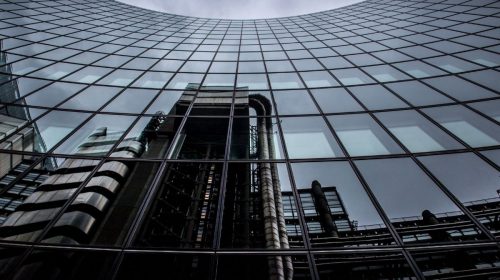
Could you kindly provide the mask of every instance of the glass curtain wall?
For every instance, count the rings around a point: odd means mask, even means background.
[[[495,0],[431,1],[368,0],[338,9],[284,18],[248,20],[206,19],[155,12],[108,0],[72,0],[56,1],[0,0],[0,279],[157,279],[158,275],[172,279],[493,279],[500,277],[498,238],[500,234],[500,6]]]

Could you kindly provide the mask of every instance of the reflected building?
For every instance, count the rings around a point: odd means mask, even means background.
[[[470,279],[498,279],[500,272],[498,241],[500,222],[500,88],[498,83],[500,59],[499,6],[495,1],[366,1],[334,10],[286,18],[251,20],[205,19],[144,10],[114,1],[0,1],[0,279],[155,279],[161,274],[173,279]]]

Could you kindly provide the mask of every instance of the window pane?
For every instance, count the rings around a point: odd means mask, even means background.
[[[478,86],[458,77],[454,76],[447,76],[438,78],[423,80],[428,84],[432,86],[454,98],[460,101],[464,101],[480,99],[484,98],[495,97],[495,94],[483,88]]]
[[[204,118],[190,117],[187,120],[182,130],[173,144],[175,145],[169,158],[178,159],[217,159],[224,158],[228,126],[229,120],[226,118]]]
[[[483,154],[485,156],[495,164],[499,167],[500,167],[500,150],[498,149],[496,150],[490,150],[482,152],[480,153]]]
[[[500,122],[500,100],[493,100],[489,101],[473,103],[468,104],[475,109],[479,110],[479,111],[488,116],[494,119],[499,122]]]
[[[302,118],[281,118],[281,123],[289,157],[292,158],[315,158],[338,157],[344,156],[324,121],[321,117],[304,117]]]
[[[250,90],[268,89],[268,83],[267,78],[265,74],[238,74],[237,79],[237,87],[243,90],[244,89],[246,88]]]
[[[186,113],[181,109],[181,103],[188,103],[188,104],[192,101],[193,97],[189,91],[184,92],[180,91],[162,91],[147,110],[146,113],[151,114],[156,114],[157,112],[161,112],[168,115],[182,114]]]
[[[269,78],[271,82],[271,85],[273,89],[286,89],[301,88],[304,86],[303,85],[299,78],[297,74],[293,73],[281,73],[279,74],[269,74]]]
[[[425,173],[413,162],[409,159],[405,158],[397,158],[393,159],[369,160],[356,161],[356,165],[360,168],[361,172],[390,219],[394,221],[409,217],[421,216],[422,211],[428,210],[434,213],[444,213],[459,210],[437,187]]]
[[[301,72],[300,74],[304,80],[304,81],[309,88],[315,88],[328,87],[337,86],[339,85],[331,75],[326,71],[314,71],[310,72]]]
[[[243,73],[248,73],[265,72],[264,66],[263,62],[240,62],[238,68],[238,72]]]
[[[460,210],[434,183],[410,158],[395,158],[390,159],[355,161],[357,165],[380,204],[398,231],[405,243],[410,243],[458,241],[465,239],[480,239],[484,238],[481,233]],[[418,233],[407,228],[413,228],[415,224],[419,224]],[[457,222],[463,223],[458,227]],[[466,234],[462,232],[469,232],[472,234]]]
[[[157,91],[150,90],[134,89],[128,89],[123,92],[117,97],[108,105],[102,111],[109,112],[135,113],[141,113],[156,95]],[[135,102],[131,102],[132,99]]]
[[[347,162],[317,162],[315,163],[292,163],[292,169],[309,231],[309,237],[314,247],[346,247],[367,245],[390,244],[394,242],[379,215],[350,166]]]
[[[76,197],[71,204],[48,232],[42,243],[57,243],[89,244],[113,246],[120,246],[125,238],[122,233],[128,231],[147,191],[157,172],[159,164],[146,162],[132,162],[108,161],[101,166],[80,193],[74,192],[77,186],[66,186],[66,190],[71,190]],[[94,164],[99,161],[70,159],[71,163],[65,163],[65,167],[70,166],[76,166],[80,167]],[[52,200],[63,197],[60,191],[55,193]],[[75,172],[74,177],[81,174]]]
[[[21,77],[6,83],[0,86],[0,101],[2,102],[9,103],[13,102],[17,99],[26,95],[48,84],[50,82],[48,81]]]
[[[311,279],[308,262],[306,256],[301,255],[283,256],[246,255],[220,255],[219,257],[217,270],[218,274],[218,279],[222,280],[243,279],[241,280],[262,279],[268,279],[273,278],[273,276],[281,275],[283,279],[298,280],[302,280]]]
[[[477,278],[479,274],[484,274],[486,278],[495,278],[498,273],[498,249],[494,247],[477,247],[475,248],[448,248],[429,250],[411,250],[410,252],[419,267],[427,278],[436,279],[443,279],[456,277],[465,278]]]
[[[359,70],[357,69],[344,69],[340,70],[334,70],[332,71],[333,75],[339,79],[343,85],[349,86],[350,85],[356,85],[370,83],[375,83],[375,81],[373,80],[368,76]]]
[[[284,115],[289,114],[317,114],[319,113],[314,103],[309,95],[307,91],[274,91],[273,93],[277,108],[278,114]]]
[[[222,174],[222,164],[205,162],[193,163],[170,163],[164,172],[159,190],[154,198],[154,203],[141,227],[141,232],[135,242],[136,246],[155,247],[208,248],[212,248],[218,201],[220,185]]]
[[[96,111],[118,93],[122,88],[109,87],[95,86],[91,86],[78,94],[61,105],[60,108],[82,110],[87,110]]]
[[[100,84],[108,85],[121,86],[127,86],[141,74],[142,72],[138,71],[128,70],[116,70],[98,82]]]
[[[302,235],[296,206],[285,164],[269,163],[234,163],[229,165],[226,189],[222,235],[221,239],[222,247],[229,248],[264,248],[271,249],[269,244],[273,244],[271,248],[284,250],[296,247],[303,247]],[[271,209],[268,211],[262,211],[262,209]]]
[[[234,87],[235,81],[235,74],[207,74],[203,83],[203,86],[210,87]]]
[[[270,72],[285,72],[294,71],[294,69],[292,65],[289,61],[266,61],[267,71]]]
[[[410,77],[406,75],[392,67],[390,66],[385,65],[381,66],[375,66],[362,68],[366,71],[371,75],[377,80],[380,82],[387,82],[399,80],[410,79]]]
[[[349,88],[352,92],[369,110],[373,110],[390,109],[395,108],[408,107],[408,106],[386,89],[378,85],[373,86],[367,86],[355,87]]]
[[[398,111],[377,113],[376,116],[391,132],[395,136],[413,153],[444,150],[459,149],[464,147],[462,145],[415,111],[405,110],[403,111]]]
[[[82,66],[74,64],[62,63],[57,63],[46,67],[40,70],[30,74],[30,76],[48,79],[53,79],[55,80],[63,77],[67,75],[72,72],[73,72],[82,67]]]
[[[84,68],[73,74],[69,76],[64,79],[66,81],[70,81],[84,83],[92,83],[104,76],[112,70],[108,68],[98,67],[94,67],[90,66]]]
[[[416,279],[411,269],[402,254],[395,252],[393,253],[378,253],[362,254],[358,253],[350,254],[329,254],[315,255],[315,261],[318,268],[319,280],[331,280],[334,274],[336,278],[343,279]]]
[[[450,106],[424,109],[423,111],[434,119],[444,127],[460,138],[472,147],[478,147],[498,145],[500,142],[500,128],[493,123],[483,118],[479,115],[461,106]]]
[[[147,73],[140,77],[132,86],[136,87],[153,88],[163,88],[163,87],[170,79],[173,75],[172,73],[160,72],[147,72]]]
[[[273,159],[283,159],[284,155],[276,119],[272,118],[247,118],[239,117],[233,119],[233,123],[231,141],[230,159],[258,159],[262,160]]]
[[[73,252],[53,250],[38,250],[33,251],[24,261],[15,272],[12,278],[17,280],[24,279],[71,279],[89,279],[102,280],[109,279],[113,272],[111,268],[118,254],[113,252],[85,251]],[[66,269],[61,269],[61,261],[67,265]]]
[[[463,153],[459,154],[455,154],[432,156],[419,157],[419,159],[458,199],[469,207],[473,212],[475,209],[479,210],[479,205],[487,206],[487,201],[499,201],[498,191],[499,177],[500,173],[492,167],[475,155],[471,153]]]
[[[203,77],[203,74],[196,74],[178,73],[172,79],[167,86],[167,88],[172,89],[180,89],[195,88],[199,87],[199,85]]]
[[[383,130],[368,114],[357,114],[355,115],[329,116],[328,118],[341,141],[351,156],[358,156],[377,155],[403,153],[403,151]]]
[[[73,84],[69,83],[60,83],[56,82],[26,97],[25,101],[27,105],[40,106],[52,107],[58,104],[76,93],[85,87],[84,85]]]
[[[131,124],[135,117],[114,115],[107,114],[102,116],[101,114],[93,117],[55,150],[56,153],[69,154],[81,154],[99,156],[106,154]],[[96,145],[91,145],[95,143]]]
[[[141,117],[116,148],[111,156],[117,157],[150,158],[163,158],[171,144],[174,137],[183,118],[172,118],[158,112],[154,117]]]
[[[182,254],[148,253],[150,254],[138,253],[126,253],[120,266],[115,279],[120,280],[126,280],[141,279],[148,280],[157,279],[159,275],[163,275],[168,270],[168,278],[172,280],[209,280],[211,267],[214,262],[211,255]]]
[[[75,128],[87,118],[91,115],[90,114],[73,112],[52,111],[34,123],[40,133],[35,138],[35,150],[41,152],[46,152],[57,144],[61,140],[69,134]]]
[[[341,88],[334,88],[332,89],[320,89],[312,90],[312,93],[317,102],[324,113],[338,113],[345,112],[362,111],[364,110],[358,103],[345,89]]]
[[[216,61],[215,63],[214,61],[210,67],[210,73],[235,73],[236,71],[236,62],[222,62]]]
[[[444,72],[438,69],[428,65],[422,62],[416,61],[413,61],[409,62],[399,63],[394,66],[398,67],[401,70],[412,76],[416,78],[422,78],[441,75],[446,74],[446,72]]]
[[[439,93],[431,88],[422,83],[415,81],[409,81],[405,82],[391,83],[386,85],[398,95],[406,100],[410,103],[415,106],[421,106],[454,102],[452,100]]]
[[[179,71],[184,72],[198,72],[202,73],[206,72],[210,64],[209,62],[199,61],[187,61]]]

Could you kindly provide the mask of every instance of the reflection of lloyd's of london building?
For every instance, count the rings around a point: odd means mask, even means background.
[[[134,164],[126,159],[165,152],[170,145],[172,157],[181,160],[222,158],[225,152],[226,130],[229,120],[225,117],[208,119],[195,117],[199,115],[227,116],[233,109],[231,152],[236,158],[271,160],[264,162],[234,164],[229,172],[225,197],[223,226],[221,245],[228,247],[279,249],[288,249],[301,246],[302,236],[294,194],[291,190],[282,189],[277,163],[271,162],[280,148],[275,146],[275,125],[269,116],[271,108],[270,101],[264,96],[257,93],[250,94],[245,88],[238,89],[232,109],[233,91],[222,86],[201,87],[196,96],[189,86],[169,113],[159,112],[147,123],[138,137],[125,138],[118,144],[122,131],[111,131],[106,127],[101,127],[92,132],[74,152],[75,156],[99,156],[114,148],[111,158],[94,172],[99,160],[70,158],[45,164],[53,167],[51,171],[35,168],[2,195],[2,222],[0,234],[6,241],[35,242],[43,235],[43,241],[75,245],[110,241],[114,239],[122,226],[130,224],[138,202],[145,195],[136,183],[153,179],[144,177],[146,166]],[[148,213],[146,226],[141,230],[139,243],[156,246],[168,246],[176,243],[185,248],[204,248],[212,246],[222,169],[221,163],[207,161],[174,163],[167,167],[164,180],[156,194],[155,202]],[[334,186],[324,186],[314,179],[309,186],[301,186],[297,192],[309,233],[312,248],[326,248],[341,244],[348,247],[384,245],[391,245],[393,241],[388,229],[381,225],[358,226],[357,221],[351,219],[342,199],[342,193]],[[403,217],[392,222],[402,239],[410,243],[473,240],[480,234],[462,212],[435,213],[423,208],[421,217]],[[308,268],[301,259],[290,256],[269,256],[254,263],[267,268],[251,275],[271,279],[307,278]],[[497,199],[467,203],[468,209],[479,217],[487,228],[494,232],[499,230],[499,203]],[[0,185],[7,186],[34,161],[15,155],[2,159]],[[22,147],[24,151],[32,151],[36,128],[27,126],[3,144]],[[377,273],[377,269],[388,270],[382,262],[392,262],[389,257],[365,258],[365,270]],[[326,255],[317,258],[318,274],[325,276],[331,273],[328,267],[338,261],[337,257]],[[458,251],[454,268],[458,271],[471,269],[472,255]],[[1,114],[2,130],[14,129],[21,126],[26,120]],[[183,124],[180,119],[166,118],[168,114],[186,114],[191,117]],[[193,264],[178,262],[179,270],[188,271]],[[337,268],[336,273],[341,276],[350,272]],[[48,231],[43,231],[51,221],[55,221]],[[225,260],[229,266],[233,261]],[[64,205],[66,210],[59,214]]]

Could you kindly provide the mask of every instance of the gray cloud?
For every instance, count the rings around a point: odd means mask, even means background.
[[[263,18],[280,17],[304,14],[332,9],[360,2],[363,0],[117,0],[117,1],[153,10],[175,14],[202,17],[217,18],[240,19],[252,19]]]

